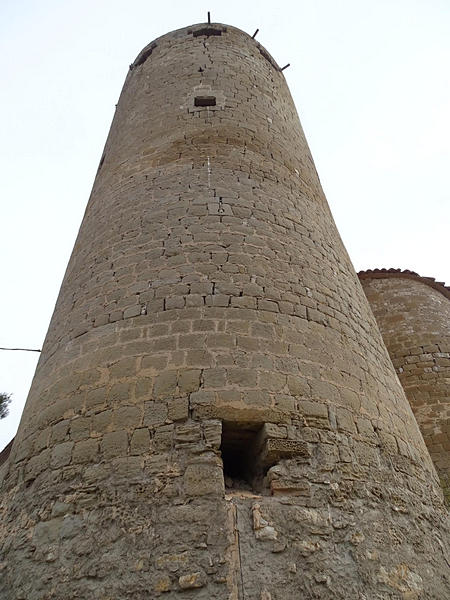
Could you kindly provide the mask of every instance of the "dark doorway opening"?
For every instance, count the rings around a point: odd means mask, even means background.
[[[225,486],[229,490],[252,490],[258,487],[263,475],[259,459],[259,438],[258,434],[261,428],[261,424],[247,423],[222,422],[222,435],[221,452],[222,456]]]

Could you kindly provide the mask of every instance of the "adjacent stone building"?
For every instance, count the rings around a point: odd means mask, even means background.
[[[218,24],[200,24],[167,34],[147,46],[130,66],[80,230],[66,273],[16,439],[1,469],[0,597],[10,600],[64,600],[75,598],[106,600],[170,598],[207,600],[356,599],[443,599],[450,591],[446,558],[446,514],[438,478],[365,296],[331,217],[292,99],[279,66],[258,42],[236,28]]]
[[[450,289],[432,278],[422,277],[411,271],[378,269],[360,272],[359,276],[397,373],[413,410],[447,496],[450,501]]]

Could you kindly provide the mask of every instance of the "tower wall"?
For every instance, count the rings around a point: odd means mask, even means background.
[[[444,565],[444,509],[435,471],[357,278],[332,219],[284,78],[274,60],[255,40],[233,27],[217,25],[196,25],[163,36],[145,48],[131,66],[117,108],[88,205],[65,277],[16,439],[3,468],[1,529],[2,561],[0,591],[11,599],[73,598],[115,599],[174,598],[276,600],[282,598],[439,598],[449,587]]]
[[[362,285],[373,311],[394,366],[417,420],[427,446],[447,496],[450,496],[450,290],[432,280],[412,274],[370,271],[360,274]]]

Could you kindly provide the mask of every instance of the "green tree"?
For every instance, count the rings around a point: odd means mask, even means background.
[[[5,418],[8,414],[9,410],[9,404],[11,400],[10,394],[0,392],[0,419],[1,419]]]

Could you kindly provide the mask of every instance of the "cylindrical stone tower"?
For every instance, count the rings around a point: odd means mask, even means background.
[[[334,225],[283,74],[268,52],[248,35],[233,27],[211,24],[191,26],[163,36],[145,48],[130,67],[12,451],[2,469],[1,598],[20,600],[83,598],[106,600],[169,598],[239,600],[444,598],[450,590],[445,558],[444,507],[436,473],[356,275]]]
[[[393,363],[414,413],[446,494],[450,501],[450,288],[430,278],[420,277],[417,273],[392,269],[377,269],[361,272],[359,276]]]

